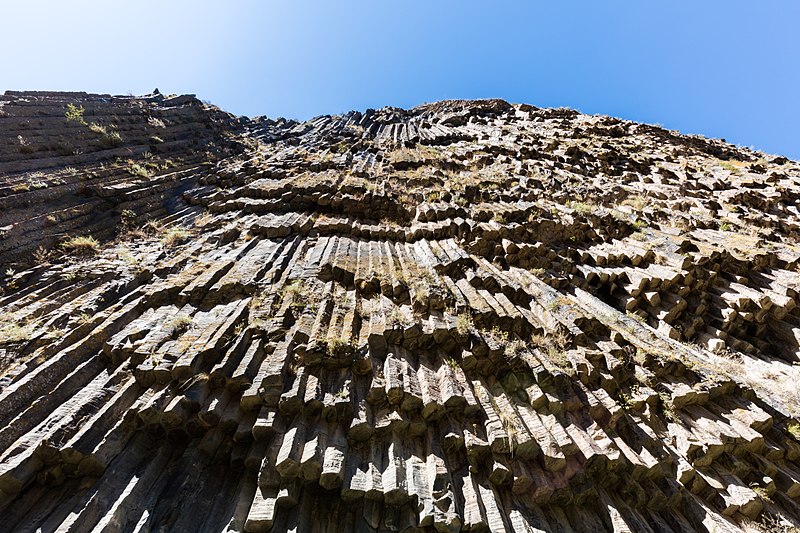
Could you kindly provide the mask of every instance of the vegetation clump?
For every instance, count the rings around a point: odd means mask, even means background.
[[[0,344],[11,343],[16,343],[25,341],[31,338],[35,330],[35,325],[29,321],[21,320],[12,313],[2,313],[0,316]]]
[[[351,354],[353,351],[353,347],[351,341],[345,338],[332,338],[327,340],[326,350],[328,355],[334,357],[342,357]]]
[[[472,319],[469,313],[464,312],[459,314],[456,318],[456,323],[455,323],[457,334],[464,336],[469,334],[473,327]]]
[[[68,102],[67,107],[65,112],[65,116],[68,121],[72,122],[73,121],[78,123],[82,125],[87,125],[86,121],[84,117],[85,109],[81,106],[77,106]]]
[[[150,177],[150,173],[147,168],[141,165],[135,163],[131,163],[128,167],[127,170],[130,175],[143,178],[146,178]]]
[[[97,123],[93,122],[88,125],[89,130],[93,132],[94,133],[100,134],[102,135],[107,133],[107,129],[103,126]]]
[[[586,215],[593,212],[595,208],[593,204],[586,202],[573,201],[575,202],[569,202],[567,205],[577,213],[582,215]]]
[[[282,302],[293,308],[300,309],[305,308],[309,300],[306,288],[303,285],[302,280],[297,279],[284,286],[281,292]]]
[[[566,352],[570,342],[568,336],[561,330],[558,331],[547,334],[542,333],[532,335],[530,339],[530,344],[538,348],[545,357],[552,363],[566,372],[570,374],[573,370]]]
[[[101,144],[106,147],[112,147],[120,145],[122,143],[122,139],[119,133],[114,130],[110,130],[112,131],[108,131],[101,136]]]
[[[184,243],[191,237],[190,231],[182,227],[172,227],[165,231],[161,238],[162,243],[166,246],[171,247]]]
[[[90,256],[96,254],[100,249],[100,243],[92,236],[75,236],[61,243],[60,246],[62,250],[69,254],[81,256]]]
[[[788,425],[787,429],[789,433],[795,440],[800,441],[800,423],[796,422],[792,422]]]
[[[122,140],[121,136],[116,130],[110,129],[96,122],[87,122],[84,116],[85,110],[83,106],[78,106],[68,103],[65,113],[65,117],[68,122],[75,122],[83,126],[87,126],[90,131],[101,136],[100,141],[103,146],[112,147],[121,144]]]
[[[193,322],[191,317],[185,316],[178,316],[166,323],[166,328],[174,338],[178,337],[183,333],[187,331],[191,328]]]

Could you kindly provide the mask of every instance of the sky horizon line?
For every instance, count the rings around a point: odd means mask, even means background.
[[[584,115],[609,117],[629,122],[657,127],[686,136],[692,136],[721,141],[740,148],[744,148],[778,157],[786,157],[790,159],[800,161],[800,158],[796,158],[780,153],[767,151],[752,145],[746,145],[733,142],[723,137],[717,137],[695,132],[689,132],[674,128],[670,128],[659,122],[646,122],[601,112],[590,113],[569,105],[551,106],[542,106],[535,103],[520,101],[512,101],[501,97],[489,96],[487,97],[449,98],[427,101],[406,107],[393,105],[386,105],[381,107],[393,107],[407,110],[444,101],[467,101],[500,100],[513,105],[529,105],[542,109],[556,109],[560,108],[573,110]],[[293,120],[300,122],[311,121],[320,117],[342,115],[354,111],[363,112],[371,108],[353,109],[329,113],[316,114],[303,118],[281,115],[257,115],[237,114],[210,100],[203,98],[199,94],[190,92],[166,92],[157,87],[160,93],[166,96],[193,96],[204,103],[213,105],[222,111],[230,113],[235,116],[253,119],[262,117],[274,120],[280,119]],[[100,92],[85,90],[72,90],[30,89],[26,90],[14,89],[3,89],[3,94],[10,92],[24,93],[29,92],[44,92],[85,93],[89,95],[107,95],[115,97],[126,96],[140,97],[150,95],[153,91],[134,93],[128,91],[124,93]],[[380,107],[373,107],[372,109],[380,109]]]
[[[335,3],[310,0],[232,0],[223,4],[210,0],[140,0],[134,5],[118,5],[98,0],[33,0],[5,5],[0,45],[7,52],[0,78],[0,88],[80,90],[112,94],[145,93],[156,87],[175,94],[193,93],[236,115],[307,118],[389,105],[404,108],[445,99],[491,97],[543,107],[562,107],[649,124],[690,135],[698,135],[800,160],[800,44],[795,26],[800,17],[800,1],[786,0],[757,4],[743,0],[717,0],[656,3],[621,0],[609,4],[582,0],[560,3],[500,0],[490,7],[475,0],[428,2],[416,0],[395,4],[357,0]]]

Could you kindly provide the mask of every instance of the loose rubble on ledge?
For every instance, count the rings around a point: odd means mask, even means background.
[[[607,117],[498,101],[445,101],[408,110],[387,108],[300,121],[236,118],[190,96],[114,96],[79,93],[6,92],[0,106],[0,531],[449,531],[588,532],[790,531],[800,525],[800,273],[800,163],[724,143]]]

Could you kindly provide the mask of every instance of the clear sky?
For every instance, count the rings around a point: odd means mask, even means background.
[[[133,2],[86,0],[27,0],[3,3],[2,9],[0,89],[82,90],[107,93],[146,93],[157,87],[164,93],[194,93],[236,114],[305,119],[317,115],[388,105],[407,107],[441,99],[495,97],[542,106],[568,106],[586,113],[606,114],[714,137],[800,160],[800,0],[678,0],[494,1],[406,0],[400,1],[140,0]]]

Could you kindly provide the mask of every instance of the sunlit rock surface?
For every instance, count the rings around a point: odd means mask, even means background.
[[[388,108],[299,121],[237,118],[190,96],[7,92],[0,105],[0,531],[675,531],[788,531],[800,524],[800,311],[798,301],[800,164],[713,140],[615,119],[497,101],[445,101],[408,110]]]

